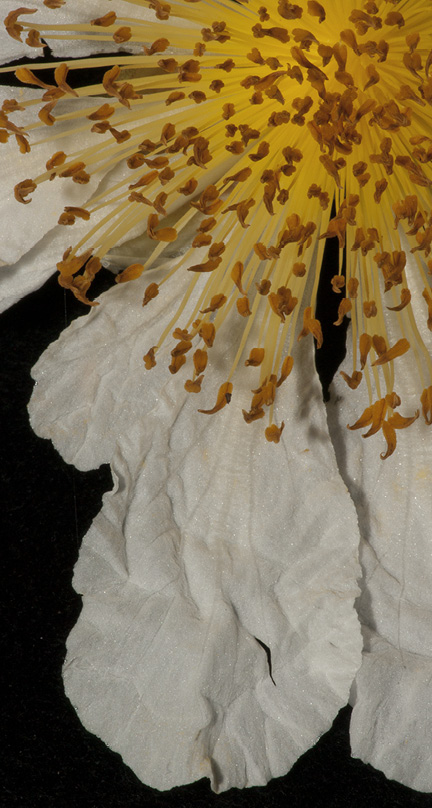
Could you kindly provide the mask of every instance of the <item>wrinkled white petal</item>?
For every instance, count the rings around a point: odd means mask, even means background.
[[[352,605],[356,592],[358,534],[354,509],[338,474],[327,431],[320,389],[310,372],[311,346],[304,340],[297,358],[300,371],[285,384],[280,405],[288,422],[279,447],[266,443],[260,425],[245,426],[236,400],[215,417],[197,414],[197,407],[209,403],[209,393],[186,395],[180,374],[169,381],[163,356],[151,372],[143,371],[142,356],[154,342],[178,304],[184,282],[172,279],[143,313],[140,303],[143,287],[157,276],[153,274],[104,294],[102,307],[76,322],[47,350],[35,369],[37,384],[30,408],[33,426],[39,434],[51,437],[63,456],[83,470],[111,460],[115,485],[84,541],[74,583],[84,595],[84,609],[69,639],[64,677],[68,695],[85,725],[116,749],[144,782],[163,790],[208,775],[215,790],[264,784],[272,777],[282,775],[325,731],[346,699],[360,657],[360,638]],[[229,364],[232,345],[213,347],[213,394],[227,374],[219,359]],[[272,677],[264,651],[257,639],[270,647]]]
[[[383,771],[387,776],[417,790],[432,791],[432,770],[430,764],[430,740],[432,733],[432,562],[431,542],[432,502],[431,492],[432,476],[431,428],[426,426],[421,415],[414,425],[397,433],[397,447],[394,455],[383,462],[378,454],[386,448],[381,434],[363,440],[358,432],[350,432],[344,425],[354,423],[362,411],[362,405],[339,378],[336,382],[336,404],[329,405],[329,413],[340,469],[357,506],[362,541],[360,555],[363,570],[362,591],[358,604],[359,616],[364,626],[365,646],[362,666],[356,678],[352,696],[354,707],[351,728],[352,754]],[[420,405],[415,360],[405,363],[403,376],[396,379],[395,388],[403,401],[399,409],[402,415],[412,415]],[[426,327],[426,308],[414,301],[422,296],[414,271],[408,278],[417,322],[426,344],[430,344],[430,334]],[[349,357],[345,369],[351,373]],[[390,327],[389,344],[394,341]]]

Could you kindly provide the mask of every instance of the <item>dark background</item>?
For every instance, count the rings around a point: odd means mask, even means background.
[[[101,506],[102,493],[112,487],[108,466],[84,474],[65,464],[49,442],[36,437],[29,426],[26,407],[32,388],[30,369],[43,351],[74,317],[84,314],[86,309],[61,289],[53,277],[40,291],[28,296],[0,318],[0,381],[2,438],[0,472],[4,501],[2,512],[4,519],[3,540],[6,546],[2,592],[5,619],[3,664],[0,675],[4,677],[2,710],[4,749],[0,756],[0,808],[125,808],[164,807],[271,808],[284,805],[294,808],[362,808],[370,805],[397,808],[432,808],[432,795],[421,795],[386,779],[382,774],[351,758],[348,735],[350,708],[343,708],[331,729],[314,748],[305,754],[287,776],[271,781],[267,787],[241,791],[234,789],[217,796],[210,791],[207,780],[166,792],[155,791],[142,784],[115,753],[109,751],[101,741],[84,730],[63,692],[61,673],[66,637],[78,617],[81,601],[71,587],[72,572],[82,538]],[[319,359],[325,388],[343,353],[343,328],[333,328],[338,300],[322,294],[317,316],[327,324],[326,351]],[[337,271],[337,252],[332,241],[327,254],[322,291],[330,287],[329,280]],[[97,278],[96,294],[113,282],[111,276],[103,270]]]

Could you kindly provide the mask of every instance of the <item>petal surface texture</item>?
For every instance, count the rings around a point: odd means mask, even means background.
[[[354,706],[351,724],[351,743],[353,755],[383,771],[387,777],[419,791],[432,791],[432,773],[430,763],[430,739],[432,731],[432,598],[431,591],[432,569],[432,501],[431,497],[432,467],[430,432],[421,415],[409,433],[401,430],[398,435],[398,451],[391,457],[381,461],[379,454],[386,447],[381,435],[358,441],[358,434],[345,429],[362,406],[352,407],[352,396],[340,379],[335,383],[338,403],[329,406],[329,417],[341,472],[357,505],[361,535],[362,593],[358,601],[358,612],[363,625],[365,644],[362,666],[356,678],[351,699]],[[415,359],[398,381],[397,391],[402,400],[401,411],[405,414],[418,408],[415,384]],[[430,344],[430,334],[426,328],[427,310],[414,310],[425,345]],[[407,272],[411,290],[415,290],[416,278],[409,265]]]
[[[84,470],[110,460],[115,484],[84,541],[73,584],[83,596],[83,611],[70,636],[64,674],[66,690],[84,725],[117,751],[144,782],[162,790],[208,776],[215,791],[262,784],[283,773],[323,734],[346,699],[360,659],[361,640],[353,604],[356,593],[358,530],[354,508],[336,468],[320,388],[312,373],[300,372],[312,362],[309,344],[301,343],[298,373],[284,392],[283,404],[292,414],[278,447],[265,442],[244,424],[238,407],[228,406],[215,417],[197,413],[196,397],[186,395],[177,377],[167,381],[163,362],[150,372],[143,371],[142,355],[176,309],[181,284],[173,278],[144,314],[140,304],[141,279],[104,293],[103,306],[75,322],[45,353],[34,370],[37,383],[30,407],[33,426],[39,434],[52,439],[64,458]],[[215,357],[215,390],[223,377],[217,360],[231,353],[228,343]]]

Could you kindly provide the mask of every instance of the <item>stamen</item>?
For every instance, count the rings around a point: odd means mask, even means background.
[[[113,9],[93,21],[65,25],[46,23],[35,10],[21,8],[8,14],[4,23],[10,36],[40,51],[49,41],[74,39],[130,47],[140,52],[20,67],[14,72],[23,83],[41,89],[41,102],[6,100],[0,112],[0,146],[13,136],[22,155],[50,141],[54,151],[37,177],[21,179],[14,190],[17,201],[28,205],[43,182],[87,184],[94,174],[122,165],[126,176],[82,206],[71,204],[59,211],[58,223],[72,228],[77,219],[91,222],[86,235],[59,259],[59,281],[88,306],[94,303],[86,296],[107,252],[139,225],[153,245],[144,263],[130,264],[117,276],[118,283],[133,282],[153,266],[169,245],[190,235],[185,252],[174,259],[168,275],[145,289],[143,306],[151,305],[168,277],[187,270],[191,281],[172,321],[143,358],[147,369],[156,366],[156,354],[171,336],[177,341],[168,351],[170,373],[192,368],[183,386],[188,392],[212,397],[210,355],[217,349],[219,332],[237,319],[243,330],[213,407],[199,412],[215,414],[230,401],[238,363],[258,374],[249,411],[242,411],[247,424],[262,419],[267,406],[271,424],[264,430],[267,440],[278,443],[284,427],[272,423],[274,400],[293,368],[297,340],[313,337],[319,349],[324,341],[315,306],[325,238],[337,238],[340,254],[346,250],[346,273],[331,278],[332,293],[340,295],[336,328],[350,316],[354,369],[342,375],[351,390],[367,388],[369,405],[351,429],[370,426],[367,437],[382,431],[388,447],[381,457],[390,457],[396,445],[396,430],[412,425],[419,413],[404,418],[392,410],[401,403],[394,389],[407,361],[417,369],[420,402],[426,424],[432,422],[432,359],[416,324],[411,304],[416,286],[406,253],[409,249],[422,282],[426,324],[432,330],[432,210],[431,205],[432,163],[432,38],[427,0],[386,10],[370,2],[325,7],[314,0],[277,0],[265,6],[233,4],[129,0],[131,16],[122,16]],[[74,68],[106,67],[102,82],[74,90]],[[25,129],[19,126],[20,113],[35,106],[39,112]],[[68,155],[60,147],[66,134],[75,138],[76,148]],[[178,322],[196,291],[193,310],[186,325]],[[94,137],[94,145],[80,146],[82,133]],[[143,6],[154,12],[152,21],[139,16]],[[54,69],[52,84],[40,77],[46,69]],[[61,6],[61,0],[44,0],[51,10]],[[109,212],[95,221],[95,214],[107,207]]]

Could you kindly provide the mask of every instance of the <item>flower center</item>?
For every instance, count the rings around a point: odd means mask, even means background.
[[[94,173],[124,164],[126,171],[107,193],[96,194],[85,207],[66,206],[58,222],[70,227],[78,218],[93,220],[85,237],[66,251],[58,265],[61,283],[87,304],[90,284],[109,250],[144,222],[151,249],[146,263],[130,265],[117,278],[118,282],[133,281],[154,264],[170,242],[183,243],[166,278],[146,288],[143,305],[151,304],[168,277],[180,270],[191,274],[189,290],[157,345],[150,347],[143,360],[149,370],[171,333],[174,339],[168,367],[173,375],[188,365],[187,392],[199,394],[222,328],[230,328],[233,316],[245,323],[232,364],[212,406],[199,412],[214,414],[231,400],[234,375],[240,361],[258,370],[249,409],[242,412],[247,424],[269,415],[266,438],[278,443],[283,427],[273,423],[273,406],[278,389],[292,372],[297,340],[313,337],[320,348],[323,336],[314,311],[325,238],[337,238],[341,255],[346,254],[346,274],[332,277],[333,293],[341,296],[336,327],[350,316],[353,342],[353,374],[342,374],[350,389],[366,389],[367,407],[352,429],[370,426],[367,437],[381,430],[387,442],[386,458],[395,450],[397,430],[412,424],[419,413],[404,417],[393,411],[402,402],[395,389],[395,377],[403,356],[417,367],[421,405],[426,424],[432,421],[432,362],[414,319],[411,300],[420,281],[428,327],[432,328],[432,294],[430,287],[432,228],[431,200],[432,120],[432,38],[427,0],[351,3],[326,8],[314,0],[273,0],[264,7],[254,3],[129,1],[137,17],[119,19],[112,10],[99,19],[68,26],[35,24],[26,8],[10,13],[5,22],[10,35],[40,49],[45,39],[72,39],[129,45],[138,53],[55,65],[54,84],[47,84],[26,65],[15,72],[19,79],[44,90],[38,121],[23,129],[10,121],[10,115],[35,102],[6,101],[1,112],[0,142],[14,135],[22,152],[30,150],[29,136],[45,125],[53,127],[55,150],[41,175],[18,183],[15,197],[25,204],[38,185],[50,179],[87,184]],[[90,65],[107,66],[102,83],[76,91],[67,83],[68,69]],[[61,150],[61,135],[55,135],[55,124],[67,121],[77,136],[77,151],[68,155]],[[79,149],[79,132],[94,132],[95,144]],[[179,323],[189,298],[196,291],[196,303],[186,322]],[[71,100],[77,112],[61,111],[62,100]],[[95,107],[83,107],[82,98],[95,98]],[[416,265],[407,273],[407,249]],[[51,9],[60,2],[44,2]]]

